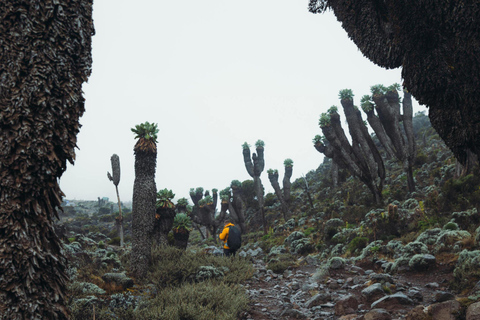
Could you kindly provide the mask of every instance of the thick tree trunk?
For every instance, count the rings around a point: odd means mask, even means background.
[[[92,0],[62,2],[46,1],[3,1],[0,5],[0,63],[1,67],[0,88],[0,318],[9,320],[26,319],[67,319],[69,315],[66,305],[67,262],[63,252],[63,245],[55,233],[53,223],[58,218],[56,210],[61,208],[63,194],[57,182],[66,169],[67,161],[73,164],[75,158],[76,136],[80,129],[79,118],[84,114],[84,99],[82,95],[82,85],[91,74],[91,37],[94,33],[92,18]]]
[[[290,201],[291,195],[291,184],[290,180],[292,176],[293,170],[293,166],[286,166],[285,169],[284,177],[283,182],[283,193],[285,200],[287,203],[287,205]]]
[[[270,172],[269,170],[268,177],[278,199],[279,199],[281,206],[284,219],[284,221],[287,221],[289,216],[289,211],[288,206],[285,200],[281,190],[278,181],[278,171]]]
[[[135,150],[135,177],[133,193],[132,214],[133,218],[132,223],[132,241],[131,264],[131,269],[136,278],[140,280],[145,278],[149,265],[151,257],[152,237],[156,207],[156,186],[155,181],[156,151],[145,151],[139,150],[136,145]]]
[[[236,216],[236,220],[234,217],[236,223],[235,224],[240,226],[240,227],[242,234],[246,234],[247,231],[245,221],[245,205],[241,189],[240,189],[236,187],[232,187],[232,203],[229,204],[229,211]]]
[[[386,159],[391,159],[395,154],[394,150],[393,145],[390,139],[387,135],[380,120],[375,114],[373,108],[370,111],[366,112],[367,118],[367,120],[383,147],[384,147],[386,155]]]

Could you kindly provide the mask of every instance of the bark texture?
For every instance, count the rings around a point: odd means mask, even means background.
[[[66,169],[66,162],[74,163],[77,137],[80,128],[79,119],[84,112],[84,99],[82,95],[82,85],[91,73],[91,38],[94,33],[92,18],[92,0],[72,0],[67,3],[51,0],[31,0],[27,1],[3,1],[0,6],[0,120],[0,319],[68,319],[65,293],[67,278],[65,271],[67,262],[63,254],[62,245],[54,231],[53,222],[57,217],[56,209],[61,208],[63,194],[58,186],[58,180]]]
[[[132,241],[131,264],[131,270],[137,279],[142,279],[146,276],[151,257],[152,236],[156,209],[156,194],[155,173],[157,152],[155,143],[144,144],[143,138],[140,138],[134,148],[135,156],[135,176],[133,193],[132,212]]]

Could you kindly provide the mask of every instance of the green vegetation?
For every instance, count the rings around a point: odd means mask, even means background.
[[[174,232],[175,230],[177,231],[181,229],[188,231],[188,232],[192,230],[192,223],[191,219],[187,214],[183,213],[180,213],[176,215],[173,222],[173,228]]]
[[[339,99],[343,100],[344,99],[353,99],[354,95],[352,90],[350,89],[344,89],[339,92]]]
[[[135,126],[135,128],[131,128],[131,130],[135,135],[135,139],[139,139],[142,138],[148,140],[152,140],[153,142],[157,142],[157,135],[159,131],[158,127],[158,124],[151,123],[147,122]]]

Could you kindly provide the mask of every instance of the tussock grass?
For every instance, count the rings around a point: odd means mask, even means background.
[[[214,281],[205,281],[207,282],[185,284],[179,288],[168,288],[163,290],[153,299],[146,302],[139,306],[138,310],[135,314],[135,319],[156,320],[178,320],[182,319],[203,320],[209,320],[222,319],[233,320],[238,319],[239,314],[247,308],[248,298],[244,290],[240,285],[230,284]]]

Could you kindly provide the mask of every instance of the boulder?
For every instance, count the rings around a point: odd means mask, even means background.
[[[430,305],[427,309],[428,314],[433,318],[431,319],[440,320],[453,320],[457,319],[456,314],[458,314],[461,309],[461,305],[458,301],[454,300],[447,301]]]
[[[383,308],[389,310],[391,310],[404,305],[412,305],[414,304],[413,300],[408,297],[404,294],[399,292],[388,296],[386,296],[372,303],[371,307],[372,309],[377,308]]]
[[[370,303],[375,301],[385,296],[386,296],[386,294],[383,289],[382,285],[379,283],[375,283],[361,291],[364,296],[365,296],[366,300]]]
[[[466,314],[466,320],[480,320],[480,302],[478,302],[471,304],[468,308]]]
[[[423,305],[419,305],[409,311],[405,319],[406,320],[426,320],[427,318],[427,313],[425,312],[425,308]]]
[[[352,295],[347,295],[343,296],[336,302],[335,307],[335,314],[338,316],[355,313],[357,309],[359,304],[357,298]]]
[[[331,295],[328,293],[318,293],[311,298],[305,303],[305,307],[308,308],[312,308],[326,303],[330,301],[331,299]]]
[[[388,311],[384,309],[373,309],[364,315],[364,320],[390,320],[393,318],[392,317]]]

